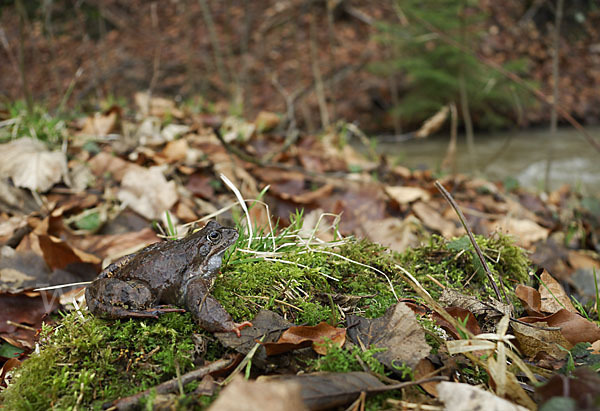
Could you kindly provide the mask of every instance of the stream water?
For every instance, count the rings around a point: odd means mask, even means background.
[[[509,177],[516,178],[521,186],[536,190],[543,188],[548,159],[551,158],[549,180],[550,189],[555,189],[567,182],[584,194],[600,194],[600,152],[596,151],[578,132],[571,128],[559,129],[555,135],[551,135],[547,129],[500,132],[493,134],[479,134],[475,136],[475,152],[474,165],[477,173],[493,181],[503,181]],[[424,168],[439,169],[445,155],[449,138],[442,136],[391,142],[389,137],[378,138],[377,151],[386,154],[392,161],[410,168]],[[457,150],[457,171],[464,173],[472,172],[464,136],[459,136]],[[588,128],[588,132],[600,141],[600,127]]]

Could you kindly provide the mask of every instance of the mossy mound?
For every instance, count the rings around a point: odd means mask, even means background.
[[[237,321],[252,319],[260,309],[269,309],[284,315],[292,322],[312,325],[324,320],[335,324],[340,320],[336,297],[340,295],[355,297],[349,305],[353,311],[368,317],[380,317],[396,300],[383,273],[387,275],[398,297],[415,297],[415,292],[397,276],[396,263],[414,274],[434,297],[442,291],[431,278],[449,287],[455,287],[466,293],[465,281],[472,276],[469,285],[473,295],[490,295],[490,288],[468,243],[461,239],[447,241],[439,237],[432,237],[428,244],[402,254],[393,253],[384,247],[367,241],[348,240],[335,247],[312,250],[294,245],[268,260],[236,251],[229,258],[221,276],[217,279],[213,293]],[[108,401],[129,395],[175,377],[177,366],[182,374],[193,368],[193,334],[200,332],[189,314],[170,313],[153,320],[106,321],[93,317],[84,310],[83,315],[74,312],[67,315],[54,327],[44,326],[40,341],[40,352],[26,361],[2,396],[7,409],[65,409],[79,407],[98,409]],[[478,242],[486,253],[492,270],[503,275],[508,290],[527,279],[528,261],[521,250],[506,237],[499,236],[489,239],[478,237]],[[208,353],[205,358],[211,360],[219,357],[227,350],[209,337]]]

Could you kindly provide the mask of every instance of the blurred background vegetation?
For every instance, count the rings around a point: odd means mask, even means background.
[[[600,120],[600,7],[596,0],[506,0],[394,0],[374,2],[363,0],[230,0],[226,1],[194,0],[145,1],[93,0],[0,0],[0,130],[3,139],[29,135],[58,143],[65,135],[65,123],[79,114],[119,107],[127,112],[137,91],[168,97],[187,110],[208,115],[234,115],[252,119],[262,110],[278,113],[302,133],[315,134],[346,120],[378,139],[384,152],[390,152],[385,143],[411,140],[405,145],[391,149],[410,167],[440,167],[451,134],[450,152],[458,147],[458,171],[466,162],[470,171],[487,168],[512,141],[530,139],[534,142],[524,149],[533,154],[509,174],[549,175],[550,165],[558,152],[565,157],[564,170],[582,169],[591,180],[598,172],[576,156],[590,148],[591,135],[582,140],[577,132],[556,135],[556,125],[567,125],[565,114],[593,130]],[[426,143],[410,143],[416,137],[435,133],[445,136],[427,148]],[[506,134],[534,128],[550,130],[545,140],[529,134]],[[498,130],[503,132],[487,140],[506,141],[487,148],[478,136]],[[424,132],[417,129],[438,112],[437,116]],[[469,161],[460,160],[461,152],[468,152]],[[560,146],[565,140],[574,141],[574,145]],[[421,159],[420,152],[436,153]]]

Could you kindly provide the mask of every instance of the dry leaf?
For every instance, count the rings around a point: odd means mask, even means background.
[[[580,342],[594,342],[600,339],[600,329],[597,325],[577,314],[564,309],[562,309],[555,313],[544,317],[525,317],[518,319],[528,323],[546,322],[551,327],[560,327],[563,335],[570,343],[574,345]]]
[[[574,313],[577,313],[577,311],[566,294],[562,286],[544,269],[540,277],[542,284],[539,285],[539,291],[541,298],[541,306],[540,310],[547,313],[554,313],[564,308]]]
[[[590,253],[583,250],[570,250],[568,253],[568,261],[570,266],[575,270],[579,269],[592,268],[600,269],[600,261],[598,261],[598,256],[595,254],[590,255]]]
[[[352,315],[347,315],[348,329],[348,335],[352,342],[361,346],[368,347],[372,345],[378,348],[386,348],[386,351],[375,354],[376,358],[390,368],[403,362],[414,368],[420,360],[429,354],[430,348],[425,339],[425,334],[422,326],[418,323],[412,310],[405,303],[398,303],[388,309],[384,316],[374,319],[367,319]]]
[[[515,289],[515,294],[521,301],[525,309],[530,316],[537,316],[541,317],[544,316],[541,312],[541,297],[539,292],[533,288],[525,285],[519,284]]]
[[[118,196],[119,200],[141,215],[150,220],[162,218],[164,212],[168,210],[176,203],[178,199],[175,182],[173,181],[167,181],[159,167],[152,167],[148,169],[140,168],[129,169],[124,176]]]
[[[165,147],[160,154],[161,157],[165,158],[167,162],[171,163],[184,160],[186,156],[189,149],[189,145],[185,139],[177,139],[179,140],[169,141]]]
[[[134,163],[131,163],[111,154],[104,152],[100,152],[89,161],[88,164],[93,174],[98,177],[106,177],[106,173],[110,173],[115,180],[119,182],[121,181],[125,173],[131,169],[136,168],[142,168]]]
[[[527,408],[514,404],[478,387],[463,383],[441,382],[438,386],[439,399],[443,402],[447,411],[479,410],[508,411],[528,411]]]
[[[246,381],[243,377],[239,376],[220,393],[218,397],[211,405],[208,410],[211,411],[228,411],[232,410],[245,411],[261,411],[265,410],[276,411],[304,411],[309,409],[304,404],[301,397],[301,389],[300,385],[290,382],[276,382]]]
[[[419,200],[428,201],[430,198],[430,193],[423,189],[418,187],[402,186],[385,186],[384,189],[387,195],[399,204],[408,204],[415,201]]]
[[[481,333],[481,329],[473,313],[464,308],[458,307],[448,307],[444,309],[451,315],[462,323],[467,318],[466,326],[467,330],[471,332],[473,335],[477,335]],[[461,338],[459,333],[454,326],[444,319],[441,315],[434,311],[431,316],[434,321],[457,340]]]
[[[507,217],[501,220],[499,220],[491,224],[493,230],[507,232],[508,234],[513,236],[518,244],[526,248],[530,247],[532,243],[542,240],[544,240],[548,237],[549,231],[548,229],[542,227],[533,221],[526,219],[520,219]]]
[[[447,119],[449,112],[449,106],[447,105],[441,108],[438,112],[424,122],[423,124],[415,134],[415,137],[420,138],[425,138],[439,130]]]
[[[339,409],[343,406],[352,402],[363,392],[380,389],[386,386],[374,376],[365,372],[357,372],[337,373],[321,372],[312,374],[288,375],[259,377],[258,381],[268,381],[298,384],[301,388],[301,393],[303,402],[309,409],[314,410]],[[262,408],[266,410],[270,408]]]
[[[114,129],[118,116],[118,109],[116,110],[110,110],[105,113],[95,113],[94,115],[86,117],[81,131],[76,134],[78,135],[89,136],[106,136]]]
[[[15,186],[27,188],[33,191],[37,191],[44,192],[48,190],[55,184],[63,180],[68,181],[68,172],[65,154],[59,151],[49,151],[45,145],[40,141],[29,138],[23,138],[4,144],[0,144],[0,178],[11,178]]]
[[[446,219],[428,204],[420,201],[413,204],[412,209],[414,213],[422,222],[425,226],[442,234],[445,238],[449,239],[456,235],[458,229],[452,221]]]
[[[335,345],[342,347],[345,342],[346,336],[346,329],[334,327],[324,322],[314,326],[294,326],[284,331],[278,341],[274,343],[262,343],[265,348],[268,356],[275,355],[301,348],[311,346],[318,354],[325,355],[327,351],[326,339],[330,341]]]
[[[372,230],[368,231],[368,236],[371,241],[376,242],[398,252],[404,252],[407,248],[416,247],[420,244],[422,238],[426,238],[426,231],[420,220],[410,214],[408,217],[402,220],[392,217],[372,222]]]
[[[515,336],[519,344],[518,346],[521,353],[531,358],[536,357],[540,352],[544,352],[550,355],[556,359],[562,359],[567,353],[565,350],[570,350],[573,346],[562,334],[560,330],[550,331],[532,327],[515,322],[511,324]],[[540,322],[534,325],[541,327],[548,327],[548,323]]]
[[[435,368],[431,361],[426,358],[421,359],[415,368],[414,373],[414,380],[419,380],[433,375]],[[434,397],[438,397],[437,385],[441,382],[437,381],[432,381],[430,382],[423,383],[419,385],[429,394]]]
[[[98,257],[73,247],[60,239],[53,236],[45,235],[39,235],[39,243],[43,253],[45,261],[51,269],[62,269],[72,263],[76,263],[83,262],[98,265],[102,262]]]
[[[277,127],[280,121],[280,117],[275,113],[267,111],[263,111],[261,110],[258,114],[254,122],[256,129],[260,132],[267,132],[272,130]]]

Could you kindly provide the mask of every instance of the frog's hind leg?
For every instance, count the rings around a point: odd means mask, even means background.
[[[181,309],[165,308],[159,306],[155,307],[156,300],[148,286],[142,282],[133,280],[131,281],[125,281],[114,278],[99,278],[91,285],[86,290],[86,299],[89,310],[94,314],[102,317],[114,319],[121,318],[157,318],[160,313],[179,311],[186,311]]]

